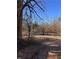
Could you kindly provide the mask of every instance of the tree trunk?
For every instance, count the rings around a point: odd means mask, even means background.
[[[22,6],[22,0],[18,0],[17,7],[17,39],[22,39],[22,10],[21,12]]]
[[[28,40],[30,40],[31,36],[31,27],[29,25],[28,30]]]
[[[29,22],[28,26],[29,24],[28,29],[28,40],[31,40],[32,34],[32,14],[30,10],[30,15]]]

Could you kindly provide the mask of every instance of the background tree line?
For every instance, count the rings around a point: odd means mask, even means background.
[[[39,24],[36,22],[35,21],[32,25],[32,30],[31,28],[32,32],[32,35],[56,35],[60,36],[61,34],[61,18],[59,17],[57,18],[53,21],[50,23],[45,23]],[[25,30],[28,35],[28,30],[27,30],[28,28],[26,23],[24,21],[23,26],[23,32],[25,32]]]

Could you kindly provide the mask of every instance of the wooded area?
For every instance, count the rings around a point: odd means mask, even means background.
[[[41,20],[44,21],[44,17],[43,19],[39,14],[39,13],[36,9],[40,10],[41,11],[43,12],[41,13],[45,12],[45,9],[42,4],[44,1],[42,0],[17,0],[17,59],[52,59],[52,57],[50,57],[55,55],[55,58],[53,56],[53,59],[59,59],[60,59],[61,53],[61,47],[60,49],[61,45],[61,39],[60,41],[61,37],[60,39],[61,35],[61,18],[60,16],[55,18],[52,22],[48,23],[49,22],[45,23],[47,22],[40,23],[36,21],[38,20],[36,19],[35,18],[40,18],[39,19],[40,22]],[[34,18],[34,15],[36,17]],[[51,35],[52,37],[52,38],[50,37]],[[38,37],[35,36],[37,35]],[[53,55],[51,54],[54,53]],[[47,20],[46,18],[45,20]],[[41,34],[41,38],[40,36]],[[47,36],[44,36],[45,35]],[[58,37],[60,38],[57,38]]]

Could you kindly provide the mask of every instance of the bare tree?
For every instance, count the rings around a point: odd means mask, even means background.
[[[32,18],[34,14],[39,17],[38,18],[43,19],[38,15],[37,11],[35,10],[35,6],[39,7],[41,11],[42,10],[44,12],[44,9],[39,5],[40,0],[18,0],[19,2],[18,4],[20,7],[18,8],[19,11],[18,11],[19,16],[18,16],[18,36],[21,37],[22,35],[21,34],[22,34],[22,30],[21,30],[22,25],[21,24],[22,24],[22,14],[24,9],[26,9],[26,14],[25,14],[27,18],[23,20],[26,20],[28,26],[28,32],[29,34],[28,34],[28,41],[30,39],[31,36],[30,35],[31,35],[32,21],[34,19]],[[21,5],[19,3],[21,3]],[[21,18],[19,19],[19,18]],[[20,9],[20,10],[19,9]]]
[[[35,9],[34,10],[34,6],[38,6],[42,11],[44,11],[42,7],[40,6],[36,0],[26,0],[25,4],[24,4],[22,9],[24,9],[26,6],[26,15],[27,19],[25,19],[27,23],[28,27],[28,41],[31,37],[31,35],[32,31],[31,33],[32,25],[32,21],[33,19],[32,18],[35,13],[40,19],[42,19],[37,13]],[[29,14],[28,12],[29,10]]]
[[[60,35],[61,31],[61,18],[58,18],[54,20],[51,27],[52,28],[52,32],[57,35]]]

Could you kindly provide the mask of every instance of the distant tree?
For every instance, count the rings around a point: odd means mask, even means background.
[[[58,35],[60,35],[61,31],[61,21],[60,20],[62,19],[58,18],[54,20],[51,27],[52,28],[52,32]]]
[[[37,22],[35,21],[32,25],[32,29],[35,30],[33,29],[37,29],[38,25],[39,26]]]
[[[45,34],[45,26],[42,24],[40,27],[40,29],[43,35]]]
[[[48,29],[48,27],[46,23],[42,23],[44,24],[40,24],[38,31],[39,32],[43,35],[47,33]]]

